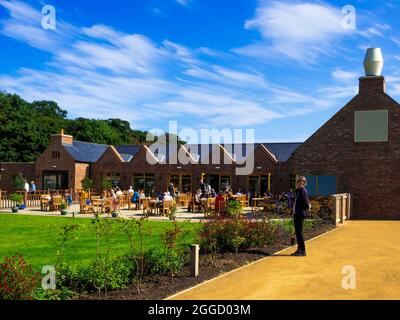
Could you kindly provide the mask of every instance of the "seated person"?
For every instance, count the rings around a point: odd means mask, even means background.
[[[222,193],[223,192],[219,192],[215,200],[215,209],[217,212],[220,208],[220,203],[225,201],[225,199]]]
[[[131,199],[131,202],[137,204],[139,201],[140,196],[138,192],[136,191],[135,190]]]
[[[170,192],[165,192],[164,195],[163,201],[173,201],[173,198],[170,194]]]
[[[200,188],[194,195],[193,197],[194,201],[194,205],[197,206],[201,206],[202,192]],[[189,204],[188,208],[188,212],[189,212],[193,210],[193,201],[190,201]]]
[[[123,196],[123,193],[119,187],[117,187],[116,196],[119,198]]]

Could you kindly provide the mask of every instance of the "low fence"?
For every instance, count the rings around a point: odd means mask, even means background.
[[[24,200],[24,204],[29,208],[33,207],[40,207],[41,197],[44,195],[59,194],[61,195],[65,193],[65,190],[47,191],[39,190],[33,193],[27,193],[24,191],[18,191],[14,193],[22,195]],[[8,209],[16,206],[16,202],[11,200],[10,201],[10,197],[11,193],[4,191],[0,190],[0,209]],[[67,191],[72,195],[73,204],[79,204],[82,192],[82,190],[76,190],[72,189]]]
[[[346,194],[336,194],[329,197],[320,197],[311,200],[312,209],[311,207],[311,216],[322,219],[330,223],[335,224],[342,224],[347,220],[351,220],[352,204],[352,198],[351,194],[344,193]]]
[[[16,206],[16,202],[11,200],[10,201],[10,197],[8,193],[0,190],[0,209],[11,208],[15,207]]]

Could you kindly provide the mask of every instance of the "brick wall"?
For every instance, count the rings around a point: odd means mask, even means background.
[[[354,217],[359,218],[395,218],[400,216],[400,203],[395,196],[399,189],[400,169],[400,105],[386,94],[386,84],[383,77],[362,77],[360,81],[360,93],[355,97],[304,143],[298,149],[288,162],[288,171],[303,175],[333,175],[337,177],[337,193],[349,193],[353,195]],[[387,109],[389,113],[389,142],[376,142],[358,143],[354,142],[354,117],[355,111]]]
[[[69,180],[69,184],[68,188],[72,188],[76,187],[75,178],[75,161],[74,159],[63,146],[61,142],[62,140],[61,135],[53,135],[49,146],[41,156],[37,159],[36,164],[36,174],[35,178],[37,185],[38,190],[43,189],[43,171],[68,171]],[[54,158],[53,156],[53,152],[59,152],[60,157]]]
[[[35,180],[35,163],[0,163],[0,190],[9,191],[15,191],[12,185],[12,181],[15,176],[21,173],[24,178],[30,183],[31,181]]]

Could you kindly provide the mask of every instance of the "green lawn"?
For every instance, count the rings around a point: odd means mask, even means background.
[[[17,253],[21,253],[29,263],[40,269],[43,265],[51,265],[55,263],[57,258],[57,252],[59,248],[58,234],[57,233],[61,226],[68,224],[81,224],[82,226],[80,230],[76,232],[77,239],[67,243],[65,251],[65,255],[68,262],[83,264],[87,263],[95,257],[96,246],[95,233],[91,226],[91,219],[83,218],[75,218],[29,216],[6,214],[0,214],[0,258],[7,256],[11,256]],[[172,222],[167,222],[145,221],[145,229],[151,233],[145,236],[144,244],[146,248],[162,245],[160,234],[167,229],[172,228]],[[116,221],[112,221],[116,231],[113,232],[111,238],[113,254],[121,254],[129,251],[129,247],[128,239],[125,234],[118,230]],[[196,230],[200,225],[196,223],[180,223],[184,229],[181,242],[182,244],[192,244],[195,238]],[[102,246],[104,249],[104,242]]]

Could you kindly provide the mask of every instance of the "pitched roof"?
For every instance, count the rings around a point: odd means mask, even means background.
[[[65,148],[75,160],[79,162],[92,163],[97,162],[109,146],[104,144],[99,144],[77,141],[75,141],[71,144],[63,144]],[[140,150],[140,145],[130,145],[128,146],[116,146],[115,148],[116,150],[125,162],[129,162]]]
[[[106,150],[108,146],[103,144],[99,144],[77,141],[75,141],[71,144],[63,144],[64,147],[77,162],[93,163],[98,161],[98,160]]]
[[[286,162],[289,158],[297,149],[302,143],[263,143],[264,146],[276,156],[279,162]]]
[[[126,145],[122,146],[115,146],[115,148],[123,157],[129,155],[132,157],[133,157],[138,154],[141,148],[141,145]]]

